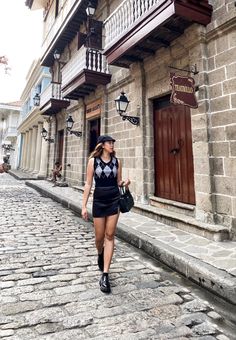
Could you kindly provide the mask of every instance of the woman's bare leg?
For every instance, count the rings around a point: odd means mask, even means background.
[[[114,215],[106,217],[105,228],[105,238],[104,257],[104,273],[108,273],[109,272],[110,264],[112,259],[114,248],[114,239],[116,228],[117,223],[119,215],[120,214],[115,214],[117,215]]]
[[[95,241],[96,247],[98,251],[98,254],[101,254],[103,249],[104,244],[105,232],[105,225],[106,227],[105,221],[106,223],[105,217],[101,217],[103,218],[95,218],[93,219],[94,223],[95,233]]]

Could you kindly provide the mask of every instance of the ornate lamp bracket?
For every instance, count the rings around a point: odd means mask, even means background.
[[[132,124],[138,126],[140,123],[140,118],[136,116],[132,116],[124,115],[121,113],[119,113],[122,118],[122,120],[125,120],[123,121],[127,120]]]

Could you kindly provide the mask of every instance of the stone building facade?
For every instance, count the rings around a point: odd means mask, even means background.
[[[26,3],[30,9],[45,8],[45,26],[41,64],[51,68],[52,80],[61,84],[62,98],[70,101],[67,107],[63,107],[56,113],[50,113],[51,105],[46,113],[51,117],[48,129],[55,142],[48,145],[48,169],[58,159],[62,162],[64,179],[72,186],[83,187],[85,179],[87,158],[99,134],[111,134],[116,140],[116,151],[123,164],[123,177],[132,179],[131,189],[136,199],[136,211],[149,215],[166,222],[218,240],[234,238],[236,233],[236,55],[236,9],[234,0],[168,1],[100,0],[92,2],[97,7],[92,19],[102,22],[102,37],[97,36],[94,43],[93,34],[101,31],[101,24],[88,21],[85,10],[89,1],[51,1],[49,6],[47,1],[27,0]],[[194,64],[198,72],[194,76],[198,108],[190,109],[182,106],[170,104],[170,72],[186,76]],[[140,117],[140,124],[136,126],[125,120],[116,112],[115,101],[122,91],[125,92],[130,102],[126,115]],[[70,114],[73,118],[74,122],[73,130],[83,132],[80,138],[66,129],[66,120]],[[56,49],[60,52],[59,60],[52,57]]]
[[[10,103],[0,103],[0,164],[3,160],[3,157],[7,156],[12,169],[17,169],[17,127],[19,120],[20,116],[21,104],[20,102],[12,102]]]
[[[50,85],[51,81],[51,77],[47,68],[40,66],[39,60],[35,60],[30,67],[27,77],[27,82],[21,96],[22,106],[21,116],[17,130],[21,138],[20,143],[20,151],[19,168],[24,171],[29,173],[38,178],[45,178],[47,174],[48,168],[47,162],[48,156],[48,142],[43,139],[41,135],[42,130],[44,127],[48,131],[48,120],[43,118],[39,109],[39,106],[34,101],[35,94],[43,94]]]

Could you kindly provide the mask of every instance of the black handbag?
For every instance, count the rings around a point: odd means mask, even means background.
[[[120,190],[120,202],[119,200],[120,211],[123,213],[129,212],[130,210],[134,205],[134,201],[132,195],[129,190],[124,187],[121,187]]]

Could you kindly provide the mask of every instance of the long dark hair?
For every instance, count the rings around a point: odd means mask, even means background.
[[[94,158],[101,157],[101,156],[103,152],[103,143],[98,143],[100,144],[97,144],[94,150],[94,152],[93,150],[89,157],[89,159]],[[110,157],[115,157],[116,153],[114,150],[113,151],[110,155],[112,156]]]

